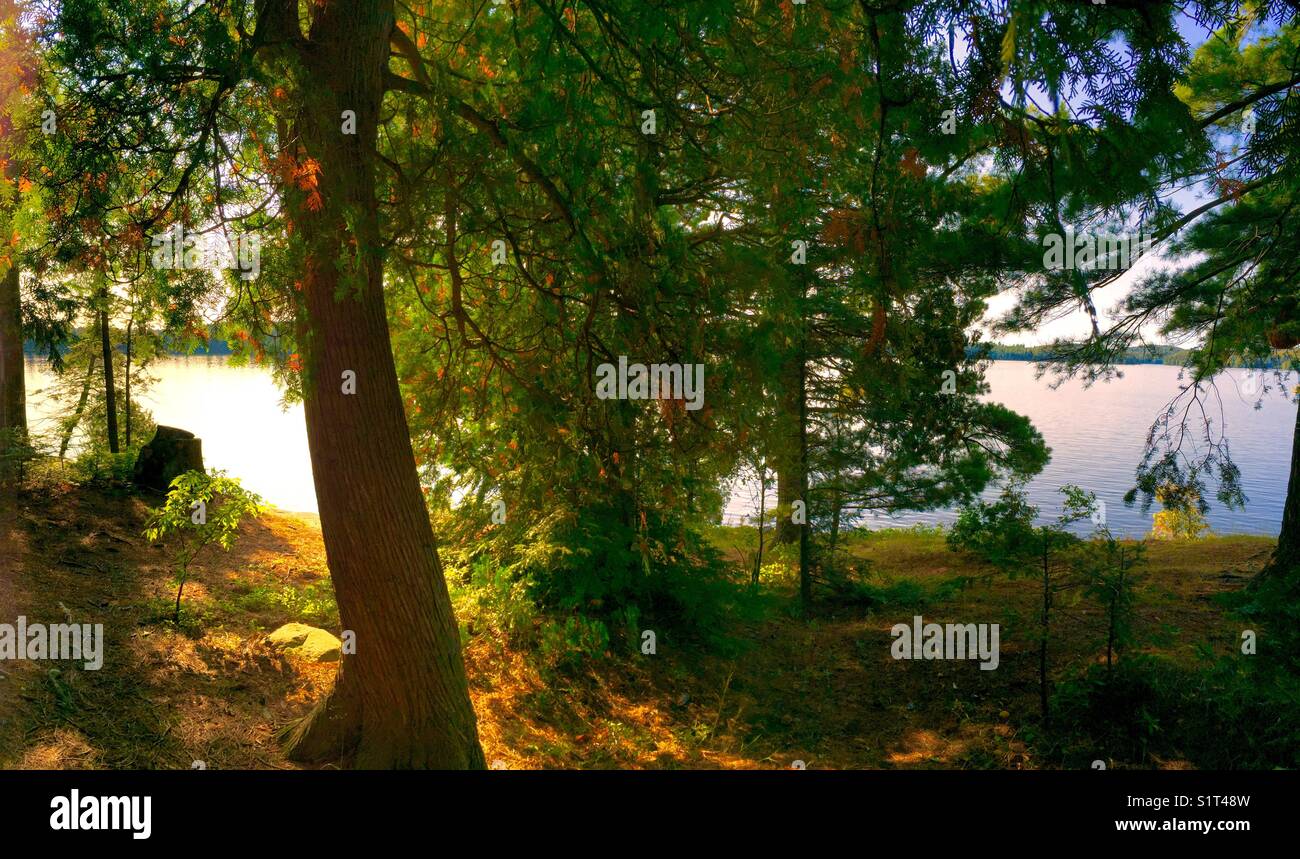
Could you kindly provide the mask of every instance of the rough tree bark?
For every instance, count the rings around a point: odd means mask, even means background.
[[[760,462],[756,468],[760,484],[760,505],[757,532],[757,549],[751,579],[751,584],[758,585],[763,561],[765,529],[765,520],[768,480],[766,463]]]
[[[14,247],[9,250],[9,262],[0,281],[0,454],[4,453],[9,439],[25,442],[27,430],[25,376],[18,249]],[[19,177],[24,174],[18,156],[22,151],[24,135],[14,124],[10,114],[22,98],[22,86],[34,82],[34,67],[28,52],[28,47],[17,26],[19,6],[9,0],[0,3],[0,21],[6,34],[3,68],[0,73],[0,174],[12,190],[9,202],[16,210],[20,202]]]
[[[1277,544],[1270,563],[1257,579],[1277,577],[1300,578],[1300,405],[1298,405],[1294,430],[1287,492],[1282,521]]]
[[[775,540],[783,544],[795,543],[800,537],[800,528],[791,521],[791,508],[794,502],[799,499],[802,483],[799,454],[799,420],[800,398],[799,391],[802,381],[799,362],[795,356],[791,356],[782,369],[781,395],[778,400],[780,407],[777,423],[780,435],[774,457],[777,475],[777,501],[778,517],[775,523]]]
[[[114,365],[110,335],[108,306],[109,302],[109,291],[106,283],[101,289],[99,295],[98,326],[100,330],[105,396],[107,433],[110,453],[119,453],[119,439],[118,435],[116,394],[114,378]]]
[[[807,508],[809,490],[808,477],[809,466],[808,429],[807,374],[806,333],[800,340],[798,399],[799,437],[799,496],[805,505],[802,523],[798,525],[799,549],[799,572],[801,604],[805,610],[811,605],[812,591],[810,564],[810,535],[811,523],[808,518],[811,513]]]
[[[10,266],[0,282],[0,451],[8,437],[14,434],[25,435],[27,428],[21,309],[19,288],[20,276],[17,264]]]
[[[299,102],[284,120],[300,175],[315,176],[285,189],[285,211],[305,252],[298,325],[307,429],[323,536],[343,628],[355,634],[355,653],[344,653],[333,691],[288,735],[288,754],[298,761],[338,761],[357,768],[484,768],[484,760],[467,686],[459,636],[418,477],[392,355],[383,292],[383,272],[374,179],[378,122],[394,18],[392,0],[354,0],[315,6],[309,34],[300,33],[294,0],[267,0],[259,5],[259,39],[280,47],[294,69]],[[356,135],[341,133],[341,114],[355,110]],[[355,394],[344,393],[344,378],[354,375]]]
[[[125,441],[126,448],[130,450],[132,443],[131,379],[132,365],[132,349],[133,345],[132,338],[134,321],[132,317],[128,322],[126,330],[125,352],[124,387],[124,407]]]
[[[92,353],[89,359],[86,374],[84,378],[78,401],[72,416],[68,418],[63,428],[59,451],[59,459],[64,460],[73,435],[83,415],[87,402],[96,367],[96,356]]]

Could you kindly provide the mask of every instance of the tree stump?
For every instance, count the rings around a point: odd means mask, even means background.
[[[139,485],[163,492],[168,491],[171,481],[179,475],[191,470],[204,471],[201,442],[194,434],[182,429],[159,425],[152,440],[140,449],[133,471],[134,480]]]

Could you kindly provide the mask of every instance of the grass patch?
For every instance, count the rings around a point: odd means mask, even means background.
[[[231,594],[218,604],[227,613],[253,615],[270,624],[277,623],[281,617],[328,629],[339,627],[339,617],[332,584],[328,578],[302,585],[284,584],[252,584],[238,582],[231,586]]]

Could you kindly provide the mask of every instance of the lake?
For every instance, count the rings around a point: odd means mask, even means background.
[[[1030,418],[1051,449],[1051,462],[1027,487],[1030,502],[1040,508],[1040,519],[1053,519],[1061,513],[1060,486],[1071,483],[1093,492],[1105,505],[1107,524],[1115,535],[1141,536],[1149,531],[1158,502],[1144,515],[1137,504],[1127,509],[1121,499],[1132,486],[1149,426],[1179,389],[1179,367],[1160,365],[1131,365],[1123,368],[1124,378],[1086,388],[1071,381],[1052,391],[1049,377],[1036,381],[1033,361],[993,361],[985,374],[991,389],[988,398]],[[1272,375],[1267,377],[1273,388],[1256,411],[1246,370],[1230,370],[1216,382],[1222,398],[1223,420],[1248,502],[1244,510],[1228,511],[1213,498],[1214,483],[1206,484],[1211,509],[1206,518],[1215,533],[1278,534],[1285,498],[1296,406],[1279,394]],[[863,524],[870,528],[949,523],[956,519],[953,510],[868,517]],[[734,523],[755,512],[751,486],[741,486],[728,504],[726,521]],[[996,487],[984,493],[991,500],[998,495]],[[1088,530],[1092,524],[1084,523],[1075,530]]]
[[[317,508],[302,405],[281,408],[281,393],[266,370],[254,367],[231,367],[225,357],[192,357],[168,359],[152,363],[149,369],[156,381],[138,401],[151,411],[156,423],[187,429],[201,438],[207,468],[224,470],[276,507],[291,511],[316,512]],[[46,364],[27,361],[28,406],[33,432],[48,430],[50,409],[37,392],[52,379]]]
[[[1051,463],[1028,485],[1030,499],[1049,518],[1060,513],[1059,485],[1075,482],[1105,502],[1108,523],[1115,533],[1138,536],[1150,530],[1151,514],[1123,506],[1122,496],[1131,487],[1148,426],[1178,389],[1178,368],[1160,365],[1136,365],[1123,368],[1126,377],[1085,390],[1076,382],[1054,390],[1035,377],[1031,362],[1000,361],[992,363],[986,375],[992,388],[989,397],[1030,418],[1053,450]],[[280,392],[266,371],[252,367],[232,367],[221,357],[172,358],[150,366],[156,382],[142,399],[158,423],[184,428],[201,437],[208,468],[225,470],[272,504],[286,510],[313,512],[317,510],[301,404],[282,409]],[[1277,534],[1284,504],[1296,405],[1271,392],[1256,411],[1245,371],[1232,370],[1219,380],[1224,423],[1249,501],[1244,511],[1226,511],[1212,499],[1208,520],[1216,533]],[[39,392],[50,380],[48,369],[36,361],[27,362],[29,406],[34,431],[48,429],[49,409]],[[869,528],[951,522],[955,515],[950,510],[867,519]],[[728,505],[726,521],[736,521],[753,510],[747,486],[739,488]]]

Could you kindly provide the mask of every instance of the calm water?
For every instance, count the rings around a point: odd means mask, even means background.
[[[1148,426],[1177,390],[1178,368],[1145,364],[1126,368],[1124,378],[1086,390],[1073,383],[1054,391],[1035,378],[1031,362],[994,362],[988,372],[992,399],[1030,417],[1052,449],[1052,462],[1029,486],[1031,500],[1049,517],[1060,513],[1059,486],[1072,482],[1094,492],[1106,503],[1108,522],[1115,532],[1139,536],[1150,529],[1150,515],[1123,506],[1122,496],[1131,485]],[[157,382],[143,399],[157,422],[193,430],[202,440],[208,468],[223,469],[281,509],[315,512],[316,505],[301,405],[282,410],[279,391],[266,371],[228,366],[224,358],[190,358],[161,361],[151,368]],[[1249,501],[1245,511],[1225,511],[1214,502],[1208,518],[1215,532],[1275,534],[1279,526],[1284,501],[1296,405],[1271,393],[1258,411],[1244,392],[1245,371],[1232,371],[1219,382],[1226,427]],[[51,377],[39,363],[28,363],[29,406],[36,430],[50,412],[40,393]],[[953,513],[944,511],[868,520],[871,527],[952,521]],[[729,522],[751,510],[748,488],[739,489],[727,509]]]
[[[317,508],[302,407],[300,403],[286,410],[281,408],[281,393],[265,370],[252,367],[231,367],[223,357],[196,357],[164,360],[150,365],[151,375],[157,380],[139,400],[152,412],[156,423],[187,429],[201,438],[206,467],[224,470],[272,504],[285,510],[315,512]],[[33,430],[47,430],[50,409],[37,390],[50,383],[51,375],[41,363],[27,362],[28,410],[33,419]]]
[[[1062,512],[1059,487],[1070,482],[1094,493],[1106,506],[1107,523],[1113,533],[1140,537],[1151,529],[1151,514],[1160,508],[1157,502],[1147,514],[1123,505],[1123,496],[1132,486],[1148,429],[1179,389],[1179,368],[1161,365],[1136,365],[1124,368],[1124,378],[1085,389],[1079,383],[1068,383],[1053,391],[1047,378],[1035,380],[1033,362],[996,361],[989,368],[990,398],[1031,419],[1053,453],[1049,465],[1027,487],[1031,503],[1039,507],[1042,518],[1054,518]],[[1215,533],[1254,533],[1275,535],[1279,529],[1285,497],[1296,406],[1277,393],[1273,375],[1267,376],[1273,389],[1256,411],[1246,371],[1232,369],[1218,380],[1223,423],[1248,501],[1245,510],[1227,511],[1212,496],[1216,485],[1208,483],[1211,507],[1207,519]],[[869,517],[864,524],[871,528],[952,522],[956,516],[952,510]],[[725,520],[732,523],[757,510],[751,499],[753,487],[743,486],[732,497]],[[996,498],[997,490],[992,488],[985,497]],[[1214,417],[1219,424],[1217,402]]]

